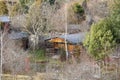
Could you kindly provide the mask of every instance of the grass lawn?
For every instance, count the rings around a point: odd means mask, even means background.
[[[45,50],[41,49],[37,49],[39,50],[35,50],[30,52],[31,54],[31,59],[30,57],[31,61],[35,62],[33,61],[42,62],[48,61],[47,60],[47,56],[46,58]]]

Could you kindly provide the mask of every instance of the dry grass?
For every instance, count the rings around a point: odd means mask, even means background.
[[[44,73],[40,73],[34,76],[30,76],[22,75],[16,75],[4,74],[2,76],[2,80],[44,80],[45,78],[44,74],[45,75]]]

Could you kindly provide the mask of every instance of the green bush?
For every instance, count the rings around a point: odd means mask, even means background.
[[[46,56],[45,51],[44,49],[39,49],[37,50],[31,51],[31,53],[35,59],[35,60],[40,61],[45,61],[46,60]]]
[[[54,5],[55,0],[49,0],[50,4],[50,5]]]
[[[85,20],[85,12],[83,8],[80,4],[81,3],[75,3],[71,5],[70,5],[68,9],[68,16],[69,24],[79,24],[83,21]]]
[[[84,14],[84,10],[82,6],[78,3],[75,3],[73,6],[73,11],[78,14],[82,16]]]

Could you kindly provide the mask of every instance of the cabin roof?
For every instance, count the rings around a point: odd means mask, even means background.
[[[24,32],[11,32],[13,33],[9,34],[9,38],[12,39],[20,39],[28,37],[28,34]]]
[[[0,16],[0,22],[10,22],[10,20],[9,16]]]
[[[80,33],[72,34],[68,34],[65,36],[65,34],[60,36],[60,38],[61,38],[65,39],[66,36],[66,39],[66,40],[70,42],[71,43],[75,43],[75,44],[83,42],[83,41],[85,37],[86,33],[82,32]]]
[[[65,34],[59,36],[53,37],[46,39],[47,40],[58,38],[61,38],[65,40],[65,36],[66,38],[66,39],[68,42],[73,44],[82,43],[85,37],[86,33],[85,32],[81,32],[79,33],[73,34],[69,34],[65,35]]]

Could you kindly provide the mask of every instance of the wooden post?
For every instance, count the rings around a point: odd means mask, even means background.
[[[1,43],[0,47],[1,45],[1,57],[0,68],[1,68],[0,71],[0,80],[2,80],[2,62],[3,50],[3,34],[1,30],[1,40],[0,45]]]
[[[65,46],[66,56],[66,60],[68,60],[68,50],[67,41],[66,37],[67,39],[67,25],[68,27],[67,22],[67,6],[68,6],[66,2],[65,8],[66,12],[65,16],[66,20],[65,31]]]
[[[26,57],[25,60],[25,70],[27,73],[30,69],[30,65],[29,67],[30,62],[29,57]]]

